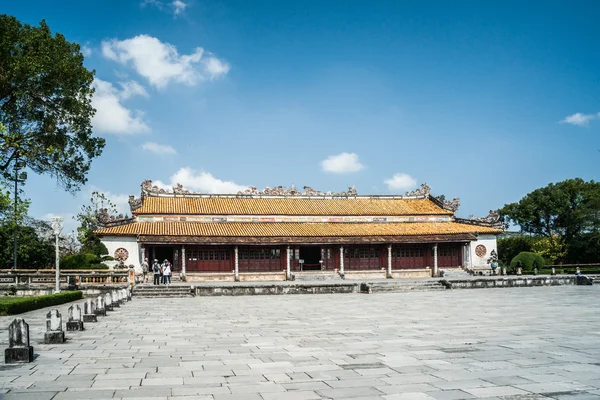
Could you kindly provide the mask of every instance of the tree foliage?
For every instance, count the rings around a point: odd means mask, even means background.
[[[521,252],[528,252],[532,251],[532,247],[534,240],[531,236],[522,235],[516,236],[503,238],[499,238],[497,242],[500,263],[505,266],[509,265],[510,261]]]
[[[99,256],[106,255],[108,251],[95,234],[94,231],[98,229],[98,212],[102,209],[106,209],[109,214],[114,214],[117,212],[115,204],[110,201],[103,193],[93,192],[89,204],[82,206],[80,213],[75,217],[81,225],[77,228],[78,234],[78,239],[82,246],[81,252],[95,254]]]
[[[600,183],[592,181],[587,182],[579,178],[575,178],[556,183],[552,183],[543,188],[537,189],[523,197],[519,202],[505,205],[499,212],[505,219],[519,225],[522,231],[541,237],[546,238],[546,246],[556,257],[557,262],[568,261],[568,255],[573,253],[569,250],[579,238],[586,234],[596,238],[600,231]]]
[[[47,232],[43,233],[44,230],[51,229],[46,222],[36,220],[28,219],[25,225],[19,226],[17,232],[18,245],[17,249],[18,267],[28,269],[38,269],[50,267],[54,264],[55,250],[51,234]],[[0,224],[0,259],[4,261],[0,266],[0,268],[12,268],[14,243],[14,225],[10,223]]]
[[[83,64],[84,58],[78,44],[67,41],[63,35],[57,33],[53,35],[45,21],[41,21],[39,27],[21,23],[15,18],[4,14],[0,16],[0,122],[6,130],[0,132],[0,172],[8,171],[17,159],[24,160],[29,168],[37,173],[52,175],[66,190],[75,191],[87,181],[86,177],[92,159],[100,155],[105,143],[104,139],[92,136],[91,120],[95,112],[91,104],[94,72],[86,69]]]

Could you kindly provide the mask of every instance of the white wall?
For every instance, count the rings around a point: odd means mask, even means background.
[[[135,237],[111,236],[106,236],[101,238],[101,240],[108,250],[108,255],[114,257],[115,251],[119,248],[123,248],[127,250],[129,254],[127,260],[124,261],[125,265],[129,266],[131,264],[135,266],[136,272],[141,272],[141,249]],[[111,262],[105,262],[111,267],[119,263],[116,261]]]
[[[487,263],[487,260],[490,256],[491,250],[499,251],[497,250],[496,235],[479,235],[476,241],[470,242],[470,259],[472,268],[491,268],[490,264]],[[481,256],[476,255],[476,249],[478,245],[484,245],[486,252]]]

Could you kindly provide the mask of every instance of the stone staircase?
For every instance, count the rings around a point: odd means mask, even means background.
[[[190,285],[184,284],[161,285],[143,284],[138,284],[133,289],[132,296],[139,298],[169,297],[193,297]]]
[[[465,270],[461,268],[452,268],[448,269],[443,269],[439,271],[443,271],[443,275],[440,279],[460,279],[471,278],[472,276]]]
[[[332,271],[311,271],[297,272],[292,272],[295,278],[294,281],[342,281],[341,277],[336,273]]]
[[[398,292],[421,291],[433,291],[446,290],[446,288],[439,280],[419,280],[397,279],[392,280],[378,281],[363,283],[361,285],[360,291],[369,293],[386,292]]]

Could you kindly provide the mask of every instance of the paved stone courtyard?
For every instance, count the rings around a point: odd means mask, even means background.
[[[191,299],[134,299],[95,324],[87,323],[85,332],[67,332],[68,342],[61,345],[43,345],[45,309],[23,314],[30,327],[33,345],[38,356],[35,362],[21,366],[0,365],[0,398],[33,399],[141,398],[146,399],[343,399],[347,398],[384,399],[600,399],[600,287],[561,286],[528,288],[465,290],[405,293],[219,297],[199,297]],[[14,317],[0,317],[0,343],[7,348],[7,326]],[[58,307],[65,317],[68,305]]]

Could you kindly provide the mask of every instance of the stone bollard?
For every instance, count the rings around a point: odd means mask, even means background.
[[[537,275],[538,274],[538,270],[536,266],[533,271],[533,275]]]
[[[121,296],[124,302],[128,302],[129,300],[127,294],[127,289],[121,289],[120,294],[121,292]]]
[[[73,305],[68,308],[68,320],[66,326],[68,331],[84,331],[84,325],[82,320],[82,316],[81,309],[79,305]]]
[[[64,332],[62,329],[62,317],[56,308],[48,312],[46,316],[46,323],[47,331],[44,336],[44,344],[59,344],[65,342],[65,337]]]
[[[130,286],[126,291],[128,301],[131,301],[132,299],[132,290]]]
[[[106,316],[106,310],[105,306],[104,297],[101,295],[100,294],[97,298],[95,312],[96,315]]]
[[[507,271],[506,267],[503,267],[502,270],[502,275],[506,276],[507,275]]]
[[[83,321],[86,322],[97,322],[97,317],[95,312],[96,310],[95,303],[93,299],[88,298],[84,304],[84,310]]]
[[[112,298],[111,293],[106,293],[104,297],[104,306],[106,311],[113,311],[113,309]]]
[[[551,270],[551,275],[556,275],[556,272],[554,266]]]
[[[522,268],[520,267],[518,267],[516,273],[516,275],[522,275]]]
[[[113,308],[118,307],[120,307],[119,299],[118,296],[117,291],[114,291],[110,292],[112,303]]]
[[[576,267],[576,273],[578,276],[581,272],[580,267]]]
[[[8,329],[9,335],[9,347],[5,349],[5,364],[32,362],[34,357],[34,351],[32,346],[30,346],[29,335],[29,325],[21,318],[17,318],[10,324]]]

